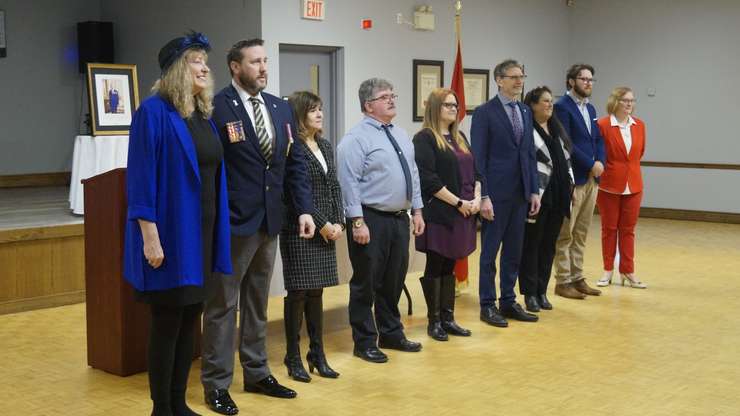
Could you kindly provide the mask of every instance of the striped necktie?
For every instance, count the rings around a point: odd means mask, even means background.
[[[510,102],[506,105],[510,106],[512,114],[511,118],[512,126],[516,142],[518,144],[520,143],[523,135],[523,127],[519,116],[519,112],[517,111],[517,107],[515,102]]]
[[[249,100],[252,104],[254,112],[255,126],[255,130],[258,137],[260,150],[267,161],[271,161],[272,151],[272,142],[265,127],[265,123],[260,104],[261,104],[260,100],[255,97],[250,97]]]
[[[391,134],[389,129],[389,125],[381,125],[398,156],[400,161],[406,184],[406,200],[410,202],[412,199],[412,178],[410,168],[406,159],[395,138]]]

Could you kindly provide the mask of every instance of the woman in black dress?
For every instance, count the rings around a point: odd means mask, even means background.
[[[344,231],[341,193],[336,173],[332,144],[321,136],[323,119],[321,99],[312,92],[295,92],[289,99],[298,128],[298,138],[292,146],[302,146],[312,186],[313,202],[315,210],[312,215],[319,232],[311,239],[300,238],[294,225],[286,225],[280,232],[280,247],[283,265],[285,287],[288,293],[284,300],[284,318],[287,349],[284,361],[290,376],[297,381],[308,382],[312,380],[303,366],[300,354],[300,343],[299,334],[304,314],[310,343],[306,358],[311,373],[315,367],[321,377],[336,378],[340,375],[328,365],[323,348],[322,334],[323,322],[323,311],[322,300],[323,288],[338,285],[335,244]],[[283,224],[296,224],[297,214],[292,204],[290,194],[286,190],[285,201],[287,219]]]
[[[446,341],[449,335],[470,336],[472,332],[459,326],[454,319],[455,287],[456,280],[453,272],[456,260],[466,257],[476,249],[476,215],[480,209],[480,176],[475,169],[474,160],[465,137],[458,129],[458,111],[465,111],[459,108],[456,93],[449,89],[434,89],[427,99],[423,128],[413,138],[416,162],[418,167],[424,204],[423,214],[426,225],[426,233],[416,237],[416,250],[427,254],[424,276],[420,278],[428,310],[428,335],[436,340]]]
[[[542,309],[549,310],[553,308],[547,297],[546,293],[555,253],[555,246],[564,218],[570,215],[571,197],[573,185],[573,175],[570,166],[570,152],[572,145],[561,124],[553,114],[553,97],[549,87],[543,86],[529,91],[523,102],[532,108],[534,123],[534,137],[536,152],[541,209],[535,218],[529,218],[526,225],[518,278],[520,291],[525,297],[525,308],[531,312],[538,312]]]
[[[154,415],[198,415],[186,406],[185,395],[195,340],[195,330],[205,297],[204,282],[216,271],[230,274],[228,216],[222,145],[209,118],[212,110],[212,81],[207,63],[208,39],[201,34],[191,33],[184,37],[173,39],[160,50],[159,61],[162,74],[153,87],[155,94],[144,101],[134,116],[131,128],[127,177],[128,197],[128,217],[124,258],[124,276],[134,286],[136,299],[151,306],[151,320],[148,351],[148,373]]]

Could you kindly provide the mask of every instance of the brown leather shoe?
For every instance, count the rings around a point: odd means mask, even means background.
[[[585,299],[587,296],[574,288],[572,283],[565,283],[563,284],[557,284],[554,291],[555,294],[566,298],[575,299]]]
[[[586,295],[597,296],[601,294],[600,290],[589,287],[584,279],[582,279],[572,283],[573,287],[578,291]]]

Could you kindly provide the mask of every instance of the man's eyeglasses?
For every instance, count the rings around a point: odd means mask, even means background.
[[[386,94],[367,100],[367,102],[380,101],[384,101],[389,102],[394,101],[398,99],[398,95],[396,94]]]
[[[581,81],[585,83],[589,83],[592,84],[596,82],[597,80],[594,78],[577,77],[576,79]]]
[[[441,105],[448,109],[453,109],[457,110],[459,107],[460,106],[456,103],[449,103],[445,102]]]
[[[515,81],[524,81],[527,77],[527,75],[512,76],[508,75],[503,75],[502,78],[507,78],[511,79]]]

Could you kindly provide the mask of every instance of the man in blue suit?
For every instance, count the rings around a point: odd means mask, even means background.
[[[531,109],[519,102],[525,77],[522,65],[514,60],[505,60],[494,68],[494,77],[499,89],[497,96],[475,109],[471,126],[472,146],[476,164],[483,177],[481,210],[482,224],[479,291],[481,310],[480,319],[493,326],[506,327],[508,323],[505,318],[531,322],[537,321],[537,316],[526,312],[517,304],[514,289],[517,277],[523,243],[524,229],[527,215],[536,215],[540,206]],[[500,264],[500,311],[495,307],[496,295],[495,280],[496,268],[495,261],[500,245],[502,249]]]
[[[236,312],[238,303],[240,311],[238,351],[244,374],[244,390],[282,398],[296,398],[296,392],[279,384],[268,368],[265,347],[267,300],[276,251],[277,236],[283,225],[283,186],[289,187],[299,216],[299,234],[305,238],[312,238],[315,228],[310,212],[313,212],[312,196],[301,146],[292,145],[296,131],[292,111],[286,102],[275,96],[263,92],[267,84],[267,58],[261,38],[237,42],[229,51],[227,59],[232,78],[231,84],[215,95],[213,117],[223,143],[228,185],[231,233],[231,253],[234,275],[221,275],[209,289],[209,296],[204,305],[202,378],[207,406],[220,414],[236,414],[239,410],[227,392],[233,377]]]
[[[556,245],[555,265],[557,282],[554,293],[563,297],[575,299],[583,299],[588,295],[600,295],[600,291],[588,286],[583,275],[583,264],[585,244],[594,210],[598,189],[598,178],[604,170],[605,156],[603,140],[596,122],[596,112],[594,107],[589,101],[594,81],[594,68],[586,64],[575,64],[569,68],[566,77],[567,94],[559,99],[554,106],[555,114],[562,124],[566,133],[573,142],[571,158],[575,182],[572,199],[571,215],[564,220]]]

